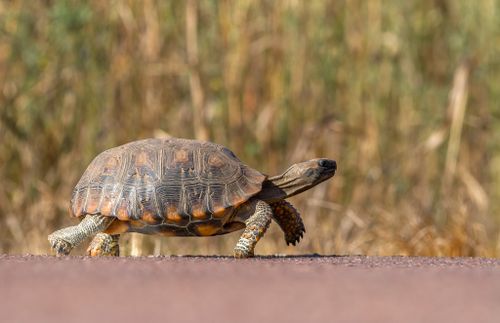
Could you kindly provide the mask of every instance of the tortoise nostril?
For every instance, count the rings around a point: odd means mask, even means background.
[[[336,161],[327,159],[320,159],[318,163],[319,166],[322,167],[327,168],[331,168],[335,169],[337,168]]]

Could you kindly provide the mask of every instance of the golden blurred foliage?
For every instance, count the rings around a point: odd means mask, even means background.
[[[49,253],[47,234],[58,228],[76,223],[67,213],[71,191],[92,158],[107,148],[140,138],[171,135],[178,137],[206,139],[229,146],[244,162],[271,176],[287,168],[291,163],[317,157],[327,157],[338,160],[339,174],[327,182],[291,200],[302,213],[308,232],[298,247],[287,247],[275,224],[258,245],[257,254],[297,253],[396,255],[500,256],[500,4],[499,0],[323,1],[152,1],[62,1],[0,1],[0,253]],[[165,238],[131,235],[122,239],[123,254],[230,254],[239,234],[210,238]]]

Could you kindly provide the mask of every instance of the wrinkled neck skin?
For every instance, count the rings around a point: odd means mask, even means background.
[[[307,185],[301,185],[297,179],[291,178],[288,176],[286,176],[286,172],[282,174],[272,177],[271,177],[264,181],[263,185],[262,190],[256,197],[263,200],[268,202],[272,202],[284,199],[300,193],[312,187]]]

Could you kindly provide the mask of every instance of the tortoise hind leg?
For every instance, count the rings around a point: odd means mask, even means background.
[[[87,255],[92,256],[119,256],[119,239],[120,235],[117,234],[113,235],[101,232],[96,234],[96,235],[91,242],[87,250]]]
[[[253,210],[253,214],[245,222],[246,227],[237,244],[234,250],[234,256],[237,258],[243,258],[252,257],[254,254],[254,249],[256,244],[268,228],[272,218],[272,209],[266,202],[259,200],[253,200],[249,206]]]
[[[115,218],[98,215],[88,215],[77,225],[64,228],[56,231],[49,235],[48,238],[52,248],[56,253],[57,256],[68,255],[72,249],[81,243],[85,239],[93,235],[106,229]]]
[[[273,218],[278,224],[284,233],[285,240],[287,245],[291,244],[295,246],[300,240],[305,232],[305,227],[298,211],[294,208],[292,204],[284,200],[280,200],[282,201],[275,202],[270,205],[273,210]]]

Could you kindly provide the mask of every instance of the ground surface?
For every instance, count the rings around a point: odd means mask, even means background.
[[[500,260],[471,258],[343,257],[268,257],[245,260],[211,257],[173,257],[94,259],[75,257],[62,258],[35,256],[0,256],[0,322],[231,322],[482,322],[499,322],[500,312]]]

